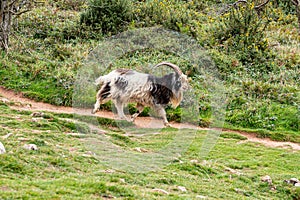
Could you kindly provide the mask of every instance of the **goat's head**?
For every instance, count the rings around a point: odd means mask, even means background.
[[[188,89],[189,87],[189,80],[187,76],[188,75],[183,74],[183,73],[178,66],[172,63],[166,62],[162,62],[154,66],[154,68],[160,66],[165,65],[171,67],[175,72],[178,77],[179,78],[175,80],[175,88],[179,89],[177,90],[182,90],[184,91]]]

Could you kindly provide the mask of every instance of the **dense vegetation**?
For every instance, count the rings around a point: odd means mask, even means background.
[[[235,128],[258,129],[262,136],[268,136],[278,140],[284,140],[299,141],[300,99],[299,85],[300,79],[300,56],[299,43],[300,37],[297,28],[297,18],[295,14],[295,7],[288,1],[272,1],[259,11],[255,10],[255,2],[242,3],[235,7],[227,6],[234,1],[193,1],[161,0],[141,1],[117,0],[92,0],[87,3],[81,0],[69,1],[54,1],[50,0],[41,5],[36,6],[32,11],[19,16],[16,20],[8,54],[2,53],[0,68],[0,84],[12,89],[23,92],[28,97],[53,104],[71,106],[72,102],[73,87],[77,72],[82,66],[90,51],[98,46],[100,41],[114,34],[143,27],[160,26],[177,31],[195,38],[200,45],[206,48],[208,54],[214,61],[223,82],[226,87],[227,99],[226,127]],[[114,67],[130,66],[136,68],[147,63],[156,63],[166,58],[187,69],[188,63],[167,52],[150,51],[127,54],[115,63]],[[211,106],[209,100],[211,94],[203,87],[201,74],[192,74],[192,84],[199,94],[200,115],[196,122],[203,126],[208,126],[211,122]],[[169,118],[175,121],[182,111],[168,109]]]

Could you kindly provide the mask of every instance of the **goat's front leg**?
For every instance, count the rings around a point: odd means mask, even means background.
[[[167,119],[165,110],[163,106],[159,105],[155,106],[155,108],[156,112],[157,110],[158,115],[162,117],[164,125],[164,126],[168,127],[172,127],[171,126],[168,121]]]

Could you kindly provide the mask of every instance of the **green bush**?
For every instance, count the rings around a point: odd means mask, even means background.
[[[162,25],[167,28],[170,29],[183,32],[190,32],[190,26],[188,25],[191,21],[193,17],[193,13],[191,9],[190,10],[191,4],[185,3],[181,1],[169,0],[150,0],[140,3],[136,4],[135,11],[135,19],[138,23],[137,26],[147,27],[157,25]]]
[[[268,25],[268,20],[266,16],[268,14],[258,14],[254,7],[254,3],[249,3],[245,5],[241,5],[236,9],[232,9],[228,12],[222,15],[221,19],[215,30],[215,36],[221,45],[228,53],[237,52],[236,57],[244,64],[249,65],[249,64],[265,62],[268,56],[269,50],[268,46],[268,42],[265,35],[265,30]]]
[[[89,26],[93,27],[95,29],[100,30],[104,34],[112,34],[116,33],[121,32],[126,29],[126,26],[130,23],[132,19],[133,11],[131,1],[127,0],[91,0],[89,3],[88,8],[81,14],[80,19],[80,23]]]

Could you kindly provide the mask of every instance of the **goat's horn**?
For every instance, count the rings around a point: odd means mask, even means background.
[[[166,65],[170,67],[177,73],[180,75],[182,75],[183,74],[179,67],[176,65],[172,63],[166,62],[162,62],[158,64],[153,67],[155,68],[162,65]]]

